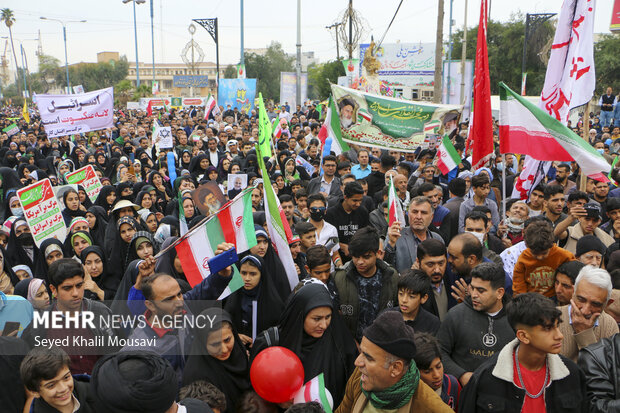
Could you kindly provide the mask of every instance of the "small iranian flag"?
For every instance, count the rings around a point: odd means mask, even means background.
[[[14,135],[19,132],[19,127],[15,124],[17,123],[12,123],[12,124],[2,130],[4,132],[10,137]]]
[[[400,222],[401,229],[404,229],[406,225],[405,222],[405,218],[401,203],[398,197],[393,183],[393,179],[391,177],[388,195],[388,227],[391,227],[394,222],[396,221]]]
[[[185,238],[175,247],[182,265],[185,276],[192,287],[199,283],[211,273],[207,262],[215,256],[215,250],[220,243],[227,242],[235,244],[237,253],[242,253],[257,245],[251,206],[251,192],[252,188],[248,188],[221,209],[210,219],[198,227],[194,228],[186,234]],[[220,300],[241,287],[243,283],[235,267],[233,266],[234,273],[229,285],[220,298]]]
[[[454,147],[447,133],[443,138],[438,148],[437,154],[438,158],[437,166],[441,171],[443,175],[447,174],[459,165],[462,161],[458,153]]]
[[[286,125],[288,128],[288,123],[285,118],[280,119],[276,118],[274,124],[275,124],[274,131],[273,133],[275,138],[280,138],[282,135],[284,129],[283,125]]]
[[[500,153],[517,153],[529,155],[534,159],[542,161],[577,162],[584,174],[593,179],[604,182],[608,181],[607,174],[611,168],[608,162],[588,143],[559,121],[537,106],[533,104],[507,87],[504,83],[500,82],[500,117],[499,121],[500,129]]]
[[[205,114],[204,119],[207,121],[211,113],[216,106],[216,101],[214,97],[210,94],[209,94],[206,100],[205,105]]]
[[[302,386],[293,397],[293,404],[301,404],[313,401],[320,403],[326,413],[332,413],[333,404],[333,400],[332,396],[325,386],[324,376],[323,372]]]
[[[284,267],[292,291],[299,282],[294,260],[289,247],[289,243],[292,238],[292,234],[290,228],[271,183],[264,162],[260,147],[256,144],[256,150],[259,166],[261,170],[264,183],[263,187],[264,191],[265,208],[266,220],[269,233],[271,237],[271,241]]]
[[[333,100],[331,96],[327,107],[325,120],[318,134],[318,136],[323,148],[327,139],[331,137],[331,146],[330,150],[334,152],[337,156],[343,152],[350,150],[350,148],[346,142],[342,138],[340,119]]]

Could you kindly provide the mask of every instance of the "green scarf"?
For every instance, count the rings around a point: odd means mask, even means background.
[[[408,403],[418,387],[420,376],[419,371],[414,360],[411,360],[410,367],[401,379],[396,383],[390,387],[381,391],[366,392],[362,386],[362,391],[366,397],[375,408],[380,409],[398,409]]]

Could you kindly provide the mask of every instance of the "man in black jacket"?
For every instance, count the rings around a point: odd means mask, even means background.
[[[579,366],[585,374],[587,393],[587,397],[589,404],[590,413],[603,413],[620,411],[620,334],[617,334],[612,337],[606,338],[581,350],[578,361]]]
[[[570,360],[558,354],[562,346],[563,335],[559,329],[560,312],[548,298],[536,293],[526,293],[518,296],[507,306],[507,317],[511,326],[516,332],[516,339],[505,345],[499,354],[479,367],[461,394],[459,405],[459,412],[499,411],[508,413],[529,412],[587,412],[586,390],[584,373]]]

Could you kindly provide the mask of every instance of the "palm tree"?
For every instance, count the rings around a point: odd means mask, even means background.
[[[12,33],[12,26],[15,22],[15,18],[12,10],[8,8],[4,8],[0,10],[2,22],[3,20],[9,30],[12,51],[14,58],[15,65],[17,74],[17,82],[16,80],[18,90],[21,97],[21,88],[19,82],[19,67],[17,61],[13,40]]]

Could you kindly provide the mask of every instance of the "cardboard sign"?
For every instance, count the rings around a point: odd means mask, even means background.
[[[17,194],[27,222],[32,234],[35,244],[39,247],[43,240],[50,238],[56,238],[64,242],[66,235],[66,229],[59,202],[54,194],[51,183],[49,179],[44,179],[26,187],[18,190]]]
[[[69,184],[82,185],[84,188],[88,197],[93,203],[95,202],[100,191],[101,191],[102,185],[92,165],[88,165],[73,172],[68,173],[64,176]]]
[[[174,147],[173,141],[173,137],[171,127],[158,127],[156,130],[154,140],[159,146],[160,149],[168,149]]]

